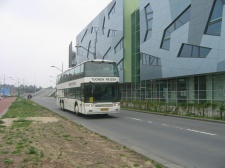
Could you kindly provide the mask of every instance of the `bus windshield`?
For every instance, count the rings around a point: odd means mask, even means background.
[[[85,77],[119,77],[119,75],[116,63],[114,62],[86,62],[84,68],[85,68],[84,73],[85,71]]]
[[[85,83],[87,84],[83,84],[83,88],[84,100],[85,103],[105,102],[116,102],[120,101],[119,89],[119,85],[115,83],[106,84],[108,83],[103,84]]]

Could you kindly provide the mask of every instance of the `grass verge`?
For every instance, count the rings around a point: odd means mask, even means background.
[[[0,168],[11,167],[28,167],[26,168],[32,167],[53,168],[57,167],[66,168],[70,167],[91,168],[132,168],[136,167],[147,168],[162,168],[163,166],[133,151],[110,140],[106,137],[95,133],[71,121],[59,116],[45,108],[29,100],[21,98],[17,98],[12,104],[5,115],[3,115],[0,121]],[[11,120],[11,124],[5,124]]]

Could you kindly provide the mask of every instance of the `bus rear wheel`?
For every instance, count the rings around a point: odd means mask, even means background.
[[[61,102],[60,105],[61,110],[64,110],[64,102]]]
[[[79,116],[80,115],[79,110],[77,105],[75,105],[75,109],[74,110],[77,116]]]

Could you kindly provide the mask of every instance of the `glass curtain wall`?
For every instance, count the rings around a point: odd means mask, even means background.
[[[133,99],[140,99],[141,95],[140,84],[140,24],[139,9],[132,13],[131,18],[131,33],[132,39],[131,39],[132,57],[132,95]]]
[[[202,103],[209,102],[214,103],[225,102],[225,72],[220,74],[211,74],[187,77],[158,80],[145,80],[138,83],[126,84],[122,84],[122,100],[144,100],[157,101],[169,103],[180,103],[184,102],[189,103]],[[136,88],[138,90],[132,90]]]
[[[217,75],[212,75],[212,100],[216,102],[225,102],[225,74],[221,74]]]

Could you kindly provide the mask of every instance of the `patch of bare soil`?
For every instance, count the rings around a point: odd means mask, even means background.
[[[55,117],[27,117],[26,120],[29,120],[43,123],[54,122],[58,122],[58,120],[60,120]],[[14,120],[15,121],[19,119],[17,118],[6,118],[1,120],[3,121],[2,125],[5,126],[11,126]]]
[[[137,153],[110,140],[106,137],[97,134],[79,125],[58,116],[52,116],[48,117],[43,117],[27,118],[26,120],[12,121],[12,119],[4,119],[5,126],[0,123],[0,168],[30,168],[34,167],[49,168],[131,168],[135,167],[148,168],[153,168],[154,166],[150,160]]]

